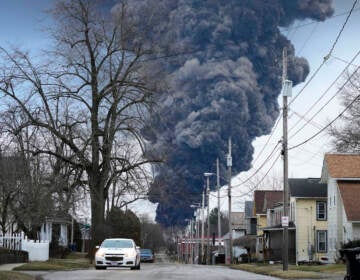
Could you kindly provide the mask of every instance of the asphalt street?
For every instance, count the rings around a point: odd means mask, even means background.
[[[148,264],[146,263],[141,265],[141,270],[139,271],[127,269],[109,268],[106,270],[84,270],[68,271],[46,272],[42,273],[36,272],[30,273],[34,275],[41,275],[44,280],[101,280],[112,280],[116,279],[129,280],[205,280],[237,280],[241,279],[248,280],[276,280],[277,278],[254,274],[221,266],[183,265],[185,264],[166,264],[162,263]]]

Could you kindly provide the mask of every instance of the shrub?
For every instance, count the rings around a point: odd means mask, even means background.
[[[28,252],[24,251],[11,250],[2,248],[0,248],[0,264],[13,263],[19,263],[28,262]]]

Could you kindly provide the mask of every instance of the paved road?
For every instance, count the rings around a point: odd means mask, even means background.
[[[157,263],[153,264],[142,264],[140,271],[126,269],[110,268],[104,271],[94,270],[82,270],[62,272],[64,271],[41,273],[42,278],[45,280],[101,280],[112,280],[116,279],[129,280],[211,280],[237,280],[241,279],[248,280],[278,280],[278,278],[270,277],[227,268],[228,267],[216,266],[190,265],[178,264],[170,264]],[[32,274],[39,275],[40,273],[30,273]]]

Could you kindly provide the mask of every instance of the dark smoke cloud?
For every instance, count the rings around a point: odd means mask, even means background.
[[[151,115],[143,134],[148,139],[147,156],[165,156],[166,163],[156,166],[156,177],[151,189],[150,196],[151,201],[160,203],[157,209],[157,221],[166,226],[180,224],[194,212],[189,204],[200,201],[204,181],[203,172],[214,171],[214,162],[218,156],[225,166],[225,155],[227,151],[227,141],[230,136],[233,142],[233,169],[235,174],[250,168],[253,152],[252,142],[254,138],[269,133],[279,113],[277,98],[281,89],[281,63],[282,49],[287,46],[289,59],[289,77],[295,84],[304,81],[310,70],[306,59],[294,56],[294,48],[290,41],[280,32],[279,27],[285,27],[297,20],[307,19],[324,20],[333,13],[332,0],[170,0],[156,1],[136,0],[130,1],[134,11],[140,15],[155,14],[152,18],[154,28],[148,32],[149,37],[167,47],[170,52],[189,52],[162,61],[162,65],[166,71],[165,79],[170,82],[168,90],[163,92],[158,99],[159,106]]]

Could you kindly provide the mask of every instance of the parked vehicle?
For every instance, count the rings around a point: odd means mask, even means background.
[[[98,249],[95,255],[95,269],[105,269],[108,267],[128,267],[132,269],[140,270],[140,252],[139,248],[132,239],[116,238],[109,239],[105,239],[100,246],[95,247]]]
[[[152,250],[150,249],[140,249],[140,261],[143,262],[149,262],[153,263],[154,261],[154,255]]]

